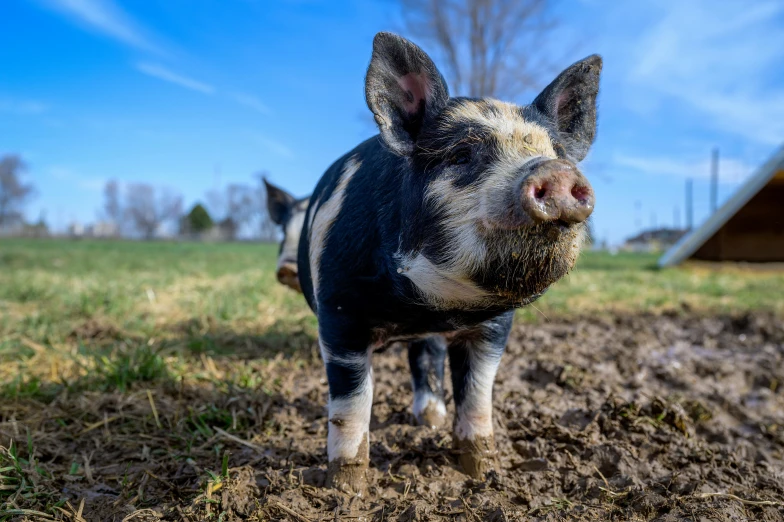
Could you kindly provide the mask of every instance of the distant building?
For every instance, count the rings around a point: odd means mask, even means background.
[[[100,221],[88,226],[87,235],[94,237],[115,237],[119,235],[118,227],[115,223]]]
[[[73,237],[83,237],[85,233],[85,227],[79,221],[75,221],[68,225],[67,230],[67,235]]]
[[[676,265],[687,259],[719,261],[784,262],[784,146],[782,146],[731,198],[699,227],[685,236],[665,253],[659,261],[660,266]]]
[[[118,236],[118,228],[116,224],[108,222],[99,222],[92,224],[88,224],[84,225],[77,221],[70,224],[67,228],[67,235],[76,238],[89,237],[99,238],[114,237]]]
[[[651,230],[644,231],[637,235],[627,239],[622,246],[620,250],[636,252],[657,252],[665,250],[670,247],[678,241],[687,233],[684,229],[660,228]]]

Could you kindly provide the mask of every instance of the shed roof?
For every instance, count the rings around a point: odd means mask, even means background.
[[[687,234],[663,254],[658,263],[660,267],[672,266],[680,263],[691,256],[709,239],[717,232],[753,197],[775,176],[778,171],[784,169],[784,145],[781,146],[774,155],[753,174],[736,192],[731,198],[727,201],[699,227]]]

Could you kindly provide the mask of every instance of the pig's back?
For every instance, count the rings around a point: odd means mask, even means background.
[[[368,312],[367,296],[369,292],[378,295],[389,295],[393,283],[388,276],[393,261],[387,253],[396,251],[397,236],[390,231],[399,228],[399,182],[393,179],[402,167],[402,160],[387,150],[377,135],[364,142],[332,164],[320,179],[310,200],[300,240],[298,256],[298,270],[303,292],[311,308],[315,311],[318,306],[317,301],[347,309],[358,305]]]

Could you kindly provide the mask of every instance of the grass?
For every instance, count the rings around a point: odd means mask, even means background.
[[[144,242],[5,240],[0,241],[0,396],[12,399],[29,398],[51,400],[65,390],[72,392],[91,390],[121,393],[162,382],[180,382],[185,375],[214,382],[216,387],[258,387],[260,376],[242,364],[223,374],[204,362],[216,357],[238,357],[249,354],[264,362],[278,355],[312,355],[317,323],[301,296],[277,284],[273,276],[277,250],[275,245]],[[539,321],[561,316],[690,310],[699,313],[739,313],[760,308],[784,313],[784,272],[742,269],[736,266],[713,267],[693,266],[659,271],[654,254],[614,254],[586,252],[572,274],[554,286],[540,301],[520,312],[520,320]]]
[[[657,269],[658,254],[621,253],[613,255],[607,253],[587,252],[581,258],[576,268],[569,276],[552,287],[535,306],[521,311],[520,316],[534,320],[537,316],[589,315],[626,313],[683,311],[704,314],[722,313],[739,314],[754,310],[767,310],[779,313],[784,312],[784,301],[779,298],[784,289],[784,270],[729,264],[687,263],[679,268]]]
[[[272,357],[279,353],[291,355],[304,348],[308,356],[316,333],[316,321],[300,296],[277,284],[273,276],[277,250],[276,245],[19,240],[0,240],[0,395],[11,398],[31,397],[52,399],[64,389],[72,391],[94,390],[123,392],[144,384],[179,380],[183,374],[205,375],[204,357],[234,356],[245,353]],[[699,313],[740,313],[758,308],[784,312],[784,272],[742,269],[735,266],[714,267],[696,266],[664,270],[655,269],[655,255],[622,253],[615,255],[587,252],[572,274],[554,286],[538,303],[519,312],[521,320],[540,321],[559,316],[688,310]],[[233,386],[257,386],[258,377],[240,368],[233,372]],[[203,368],[193,372],[194,360]]]
[[[0,380],[4,396],[35,396],[58,392],[49,385],[59,380],[57,388],[115,390],[126,391],[132,383],[176,379],[176,372],[189,370],[180,364],[181,353],[193,358],[248,351],[290,352],[315,337],[316,321],[299,296],[276,283],[273,275],[277,248],[273,245],[46,241],[0,240]]]
[[[139,385],[179,380],[183,374],[210,377],[204,359],[245,354],[271,358],[280,353],[292,355],[303,349],[308,356],[316,335],[316,320],[300,296],[276,283],[273,276],[277,250],[276,245],[22,240],[0,240],[0,393],[6,397],[53,398],[64,389],[72,391],[96,390],[125,392]],[[742,269],[735,266],[714,267],[696,266],[664,270],[655,269],[656,256],[624,253],[615,255],[587,252],[572,274],[557,284],[533,307],[520,311],[520,320],[541,321],[549,317],[679,310],[701,313],[734,313],[762,309],[784,312],[784,272]],[[258,377],[240,367],[232,372],[232,386],[258,386]],[[194,361],[202,368],[193,370]]]
[[[149,456],[174,467],[189,466],[204,478],[206,502],[221,483],[230,483],[228,458],[219,436],[222,431],[263,438],[286,428],[268,415],[272,403],[283,403],[292,373],[306,365],[317,365],[316,321],[301,296],[276,283],[273,275],[277,252],[276,245],[118,242],[4,239],[0,241],[0,521],[32,507],[59,519],[76,520],[79,509],[66,502],[57,483],[91,483],[90,455],[61,449],[100,438],[107,447],[103,473],[113,477],[112,485],[127,502],[145,507],[150,481],[168,484],[139,463],[117,465],[107,471],[105,462],[120,462],[139,442],[139,436],[149,437]],[[552,288],[538,303],[518,313],[521,321],[542,321],[564,316],[671,311],[707,314],[767,310],[784,314],[784,273],[727,266],[709,268],[697,265],[665,270],[655,269],[655,255],[586,253],[572,274]]]

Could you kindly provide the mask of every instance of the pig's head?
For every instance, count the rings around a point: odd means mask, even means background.
[[[283,238],[280,247],[276,272],[276,276],[279,282],[297,291],[302,292],[298,276],[297,252],[308,203],[308,198],[297,199],[286,191],[270,183],[264,178],[267,197],[267,207],[271,220],[282,228]]]
[[[594,207],[594,191],[577,166],[589,150],[596,132],[596,103],[602,59],[593,55],[567,68],[526,107],[489,99],[450,98],[446,83],[431,59],[417,45],[391,33],[379,33],[374,40],[373,54],[366,78],[366,98],[387,147],[405,161],[400,174],[403,228],[397,254],[398,272],[409,278],[432,305],[443,308],[484,308],[498,306],[521,306],[531,302],[574,267],[586,232],[586,221]]]

